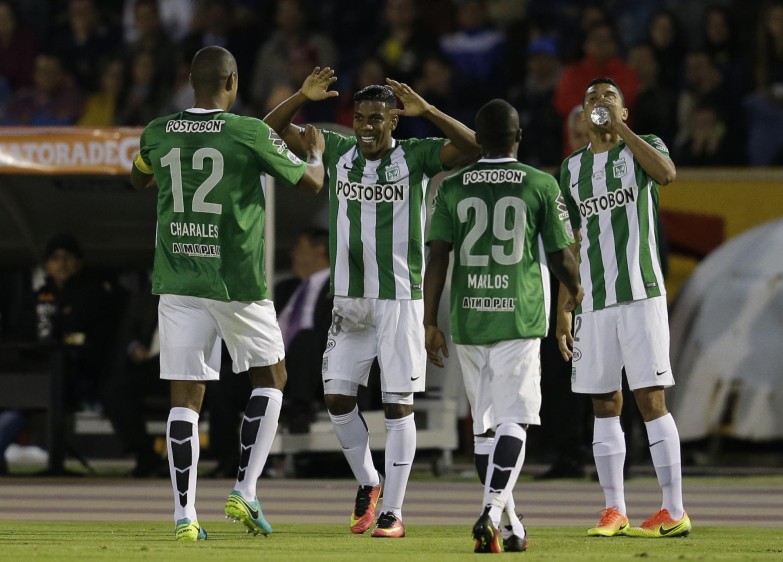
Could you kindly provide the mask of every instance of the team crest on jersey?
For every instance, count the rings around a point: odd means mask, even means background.
[[[387,181],[394,181],[400,178],[401,173],[398,164],[393,164],[387,167],[385,172]]]
[[[614,161],[612,165],[612,172],[614,178],[620,178],[626,175],[627,171],[627,164],[625,159],[621,157],[621,159]]]

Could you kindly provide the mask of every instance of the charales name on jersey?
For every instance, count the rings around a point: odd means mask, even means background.
[[[377,161],[366,160],[357,146],[356,138],[324,131],[326,145],[324,161],[329,173],[331,281],[333,294],[340,296],[391,299],[418,299],[422,298],[423,233],[426,216],[425,195],[431,177],[442,169],[439,155],[445,139],[413,139],[394,142],[392,149]]]
[[[599,310],[614,304],[664,295],[665,290],[658,248],[658,184],[642,169],[625,143],[621,142],[607,152],[594,154],[587,148],[577,151],[564,162],[561,171],[561,189],[570,214],[572,226],[580,229],[580,279],[586,293],[580,311]],[[657,150],[668,157],[668,149],[659,138],[649,135],[641,137]]]

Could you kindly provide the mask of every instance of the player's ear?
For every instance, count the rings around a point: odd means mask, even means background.
[[[238,87],[238,76],[236,71],[232,71],[229,75],[226,81],[225,87],[226,91],[232,91]]]
[[[515,137],[515,141],[517,142],[521,142],[523,134],[521,129],[518,129],[516,132]]]
[[[395,114],[394,113],[391,117],[391,129],[393,132],[396,128],[399,122],[399,115]]]

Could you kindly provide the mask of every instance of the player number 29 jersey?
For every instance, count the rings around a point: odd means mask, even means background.
[[[566,232],[567,211],[561,201],[556,181],[552,176],[510,158],[498,159],[484,159],[445,179],[438,189],[427,241],[440,240],[452,243],[454,260],[451,281],[451,301],[450,305],[452,338],[457,344],[484,345],[505,340],[546,336],[549,302],[549,277],[545,253],[561,250],[573,242]]]
[[[153,120],[142,133],[140,155],[134,164],[142,173],[154,173],[158,191],[157,206],[158,223],[152,291],[157,294],[178,294],[227,301],[256,301],[269,297],[265,279],[264,250],[265,197],[261,178],[266,172],[288,185],[296,184],[306,171],[306,166],[265,123],[257,119],[239,116],[218,110],[210,111],[193,109]]]
[[[606,152],[594,154],[585,147],[571,155],[562,163],[560,187],[570,214],[572,226],[580,229],[580,280],[586,294],[577,313],[598,310],[615,304],[654,297],[666,294],[658,249],[658,184],[641,168],[626,144],[622,141]],[[647,135],[640,137],[657,150],[668,157],[668,149],[657,136]]]

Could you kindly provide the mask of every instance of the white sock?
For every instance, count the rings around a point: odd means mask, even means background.
[[[171,479],[174,496],[174,522],[186,517],[193,521],[197,519],[195,504],[197,483],[197,468],[200,451],[198,428],[199,414],[195,411],[188,408],[176,407],[170,410],[167,422],[166,438]]]
[[[385,453],[385,479],[383,495],[383,511],[393,513],[398,519],[402,519],[402,506],[416,450],[416,427],[413,413],[402,418],[396,419],[385,418],[387,434]]]
[[[649,422],[645,422],[649,442],[652,461],[663,493],[662,508],[668,510],[673,519],[678,520],[682,518],[684,514],[682,491],[681,456],[679,435],[674,419],[670,413]]]
[[[283,394],[280,390],[273,388],[255,388],[252,392],[245,410],[240,433],[240,457],[238,473],[234,487],[246,500],[251,501],[255,499],[257,482],[265,466],[277,429]]]
[[[377,470],[374,466],[369,446],[369,435],[367,426],[357,407],[345,415],[337,415],[329,414],[339,441],[342,447],[344,455],[350,466],[355,477],[361,486],[377,486],[380,482],[380,477]]]
[[[600,484],[605,494],[605,508],[616,507],[621,514],[626,515],[624,492],[623,470],[626,454],[626,446],[619,416],[608,418],[595,418],[593,442],[593,450],[595,462]]]
[[[501,423],[496,430],[494,447],[489,460],[483,500],[485,506],[490,506],[489,515],[496,527],[500,526],[501,515],[506,509],[507,504],[517,480],[525,458],[526,431],[517,423]]]

